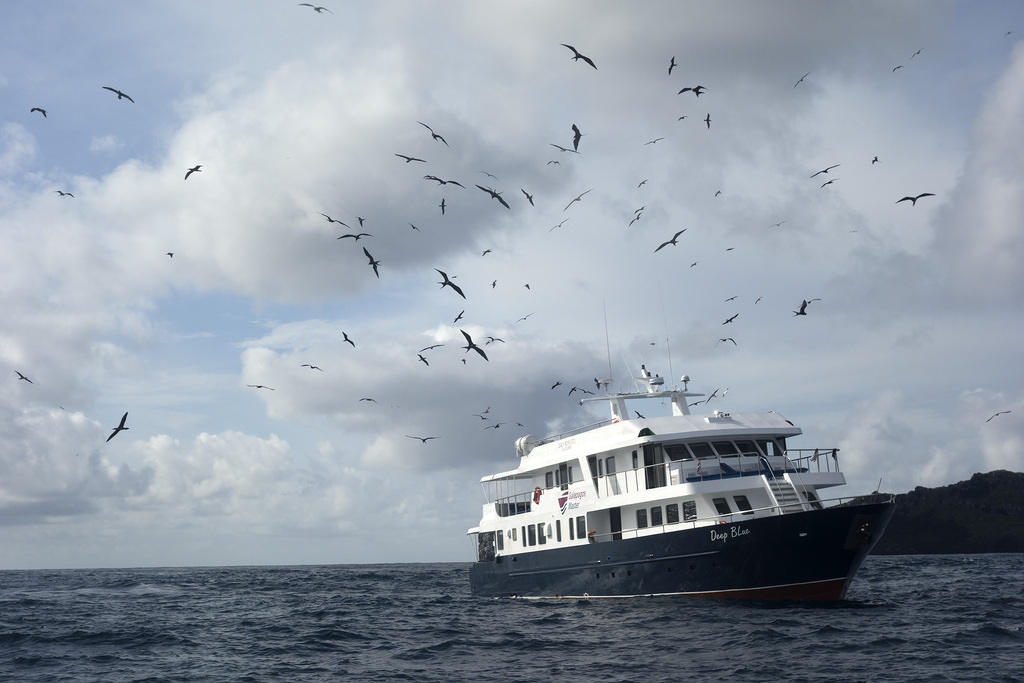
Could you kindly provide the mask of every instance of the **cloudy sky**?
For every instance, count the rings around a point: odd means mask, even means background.
[[[605,408],[582,407],[566,391],[607,375],[625,392],[640,363],[670,378],[689,374],[693,391],[729,388],[719,410],[782,412],[806,431],[795,446],[840,448],[850,494],[950,484],[982,471],[1024,467],[1024,230],[1024,6],[1017,2],[337,2],[321,13],[283,0],[4,4],[0,20],[0,568],[470,560],[466,530],[480,519],[480,476],[515,466],[512,441],[602,419]],[[486,350],[489,361],[463,349],[462,329]],[[126,410],[129,430],[105,441]],[[438,286],[444,270],[466,295]],[[571,44],[596,64],[572,61]],[[508,209],[475,185],[499,191]],[[684,227],[675,245],[654,249]],[[376,278],[363,247],[381,264]],[[805,317],[792,312],[812,297]],[[425,444],[406,435],[439,436]]]

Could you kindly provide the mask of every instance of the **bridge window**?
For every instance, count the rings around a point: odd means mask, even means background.
[[[735,446],[729,441],[721,441],[719,442],[714,442],[713,445],[719,456],[731,456],[739,454]]]
[[[759,455],[757,448],[753,441],[747,440],[737,441],[735,443],[742,455],[747,456],[753,456],[755,457]]]
[[[671,461],[688,460],[692,459],[692,456],[684,444],[676,444],[674,445],[668,445],[664,446],[665,452]]]
[[[692,500],[687,500],[682,502],[683,521],[693,521],[697,519],[696,503]]]
[[[699,459],[716,457],[711,448],[710,444],[703,442],[689,443],[688,445],[694,456]]]
[[[648,522],[647,511],[644,507],[636,510],[636,525],[638,529],[648,527]]]

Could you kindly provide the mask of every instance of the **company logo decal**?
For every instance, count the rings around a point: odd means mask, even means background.
[[[571,492],[567,491],[563,491],[559,494],[558,501],[559,506],[562,514],[565,514],[567,510],[574,510],[580,507],[581,500],[586,496],[586,491],[577,491]]]

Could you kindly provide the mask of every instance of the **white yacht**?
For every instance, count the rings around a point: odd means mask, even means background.
[[[842,600],[859,565],[882,534],[895,508],[893,495],[857,499],[830,497],[828,489],[846,484],[836,448],[791,448],[790,443],[802,430],[777,412],[692,414],[689,408],[712,400],[688,401],[705,395],[687,392],[688,377],[682,377],[683,390],[664,390],[664,380],[642,367],[641,392],[588,397],[583,402],[605,401],[611,406],[610,419],[539,440],[526,435],[515,442],[518,467],[481,478],[487,499],[479,524],[467,532],[476,536],[477,559],[470,572],[472,593],[481,596],[538,597],[612,597],[668,595],[758,599]],[[670,416],[648,417],[627,407],[627,401],[665,401],[672,403]]]

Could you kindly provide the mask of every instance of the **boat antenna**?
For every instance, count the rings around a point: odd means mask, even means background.
[[[675,377],[673,368],[672,367],[672,360],[669,336],[664,300],[664,288],[659,286],[658,290],[663,319],[663,324],[666,336],[666,347],[668,356],[669,372],[669,377]]]
[[[612,368],[610,352],[610,344],[609,339],[607,315],[606,301],[604,298],[602,302],[604,317],[604,324],[606,340],[606,351],[608,367],[608,377],[610,383],[613,376],[612,373]]]

